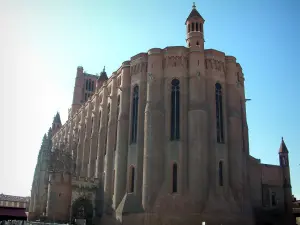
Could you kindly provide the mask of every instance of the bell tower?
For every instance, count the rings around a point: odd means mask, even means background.
[[[290,175],[289,158],[289,152],[283,139],[283,137],[281,143],[279,150],[279,160],[280,166],[282,170],[283,183],[284,197],[285,220],[284,224],[290,225],[295,224],[294,218],[292,212],[292,191]]]
[[[186,41],[187,43],[187,47],[191,48],[192,49],[204,50],[204,23],[205,21],[198,11],[197,11],[195,3],[193,3],[192,10],[189,15],[185,22],[186,28],[187,37]]]

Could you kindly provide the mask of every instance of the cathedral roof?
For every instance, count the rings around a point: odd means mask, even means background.
[[[279,149],[279,153],[288,153],[288,150],[284,141],[282,137],[282,139],[281,144]]]
[[[195,17],[202,18],[200,19],[205,20],[203,18],[197,10],[194,2],[193,7],[193,8],[188,17],[186,20],[186,22],[190,19]]]

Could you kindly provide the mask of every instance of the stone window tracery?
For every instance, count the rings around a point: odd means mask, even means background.
[[[171,140],[179,140],[180,136],[180,83],[178,79],[173,79],[171,83],[172,87],[171,90]]]
[[[222,88],[220,84],[218,83],[216,83],[215,86],[215,92],[216,110],[216,122],[217,138],[217,142],[220,143],[224,143],[224,136],[223,119],[223,114],[222,97]]]

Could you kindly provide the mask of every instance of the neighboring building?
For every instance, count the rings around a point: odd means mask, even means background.
[[[244,75],[241,67],[234,57],[213,49],[204,49],[204,20],[194,6],[186,21],[187,47],[181,46],[166,47],[165,49],[154,48],[145,53],[141,53],[122,63],[121,67],[108,78],[104,69],[97,80],[95,92],[85,103],[83,99],[83,86],[85,77],[82,66],[77,68],[77,72],[71,114],[65,124],[61,124],[59,113],[55,117],[51,128],[43,140],[32,185],[31,203],[29,209],[29,220],[40,219],[43,215],[47,221],[65,222],[76,219],[86,219],[87,223],[139,225],[144,224],[200,224],[205,221],[207,225],[224,224],[295,224],[295,219],[292,214],[292,195],[289,165],[288,151],[282,138],[279,154],[279,166],[263,164],[258,160],[249,155],[249,142],[245,102]]]
[[[23,208],[27,209],[29,203],[30,197],[26,197],[16,196],[0,194],[0,207],[8,207]]]
[[[300,225],[300,200],[298,200],[294,197],[293,196],[294,201],[293,199],[293,212],[296,218],[297,225]]]
[[[0,194],[0,221],[2,220],[15,219],[26,219],[27,217],[26,213],[28,208],[30,197],[24,197],[8,195]]]

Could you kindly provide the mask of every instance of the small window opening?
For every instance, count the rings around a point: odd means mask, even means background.
[[[175,163],[173,164],[172,173],[172,193],[177,193],[178,189],[177,191],[178,188],[177,185],[178,187],[177,183],[178,185],[177,176],[177,164]]]
[[[221,160],[219,163],[219,185],[222,186],[223,186],[223,163]]]
[[[192,31],[194,31],[194,23],[192,23]]]
[[[132,193],[134,192],[134,188],[135,174],[135,167],[133,166],[131,166],[130,173],[130,179],[129,192]]]
[[[196,31],[198,31],[198,23],[196,23]]]

